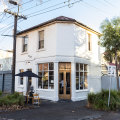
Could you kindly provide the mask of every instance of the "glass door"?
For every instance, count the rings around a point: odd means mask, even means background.
[[[70,99],[71,97],[71,76],[70,78],[71,74],[70,71],[66,72],[68,71],[61,71],[63,72],[59,72],[59,98],[62,99]]]

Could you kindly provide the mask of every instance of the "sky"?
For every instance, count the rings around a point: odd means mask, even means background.
[[[60,16],[64,16],[76,19],[78,21],[86,25],[99,32],[100,32],[100,26],[104,19],[105,20],[106,18],[110,19],[120,16],[120,0],[23,0],[19,0],[21,5],[19,9],[19,14],[27,17],[27,20],[19,19],[18,21],[18,25],[17,30],[20,31],[31,27],[36,25],[54,18]],[[0,0],[0,49],[7,50],[12,50],[13,40],[12,36],[13,32],[14,18],[13,16],[6,13],[2,12],[2,5],[1,1],[3,0]],[[17,10],[15,6],[11,5],[6,2],[8,0],[4,0],[4,1],[8,7],[9,10],[13,12],[17,12]],[[9,36],[2,36],[4,35],[11,35]]]

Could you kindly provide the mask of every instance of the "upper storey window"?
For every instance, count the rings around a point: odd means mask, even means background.
[[[23,52],[27,52],[28,46],[28,36],[24,36],[23,39]]]
[[[88,34],[88,50],[91,51],[92,51],[92,45],[91,34],[88,33],[87,36]]]
[[[39,49],[40,49],[44,48],[44,30],[40,31],[39,32]]]

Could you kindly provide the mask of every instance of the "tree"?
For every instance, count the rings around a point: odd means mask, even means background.
[[[106,50],[104,53],[104,59],[109,62],[112,63],[114,59],[114,55],[113,54],[110,50]]]
[[[100,45],[106,48],[105,49],[105,50],[107,54],[105,55],[106,61],[107,59],[110,63],[112,59],[115,58],[116,71],[117,85],[118,90],[120,90],[119,88],[119,84],[118,69],[118,61],[120,64],[120,58],[119,60],[120,56],[119,58],[120,54],[119,55],[120,51],[120,17],[115,17],[117,18],[114,18],[110,20],[107,19],[103,21],[101,25],[101,29],[102,33],[100,37]]]

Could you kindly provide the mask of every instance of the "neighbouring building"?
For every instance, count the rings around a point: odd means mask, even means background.
[[[89,92],[99,92],[101,89],[101,71],[100,52],[100,48],[98,44],[99,38],[100,33],[99,33],[85,25],[79,22],[74,19],[62,16],[56,18],[43,23],[25,30],[18,33],[17,41],[16,46],[17,46],[16,57],[16,74],[27,70],[31,70],[35,73],[39,75],[40,79],[36,78],[16,77],[15,84],[15,90],[20,92],[24,92],[25,95],[30,85],[34,86],[34,91],[39,94],[40,98],[56,101],[60,99],[70,99],[73,101],[83,100],[86,99]]]
[[[11,70],[12,66],[12,55],[13,55],[12,51],[8,50],[0,50],[0,71],[7,71]]]

